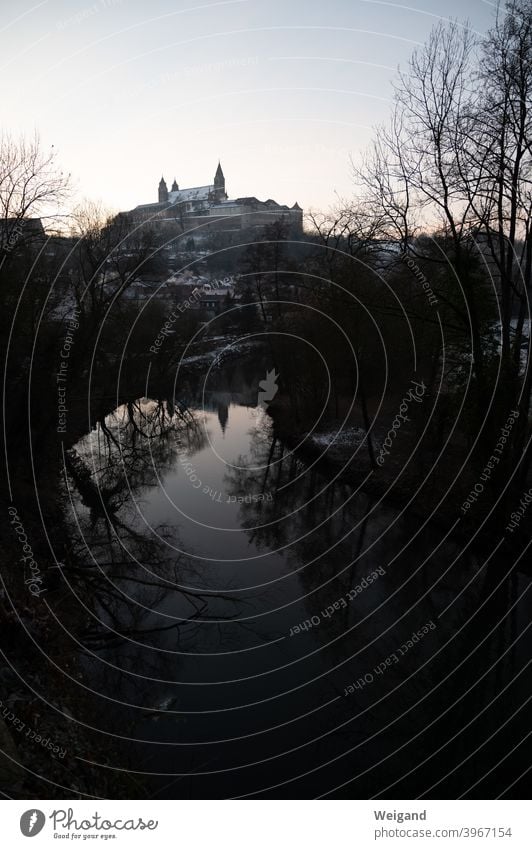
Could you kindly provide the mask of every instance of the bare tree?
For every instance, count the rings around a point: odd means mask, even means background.
[[[473,143],[467,146],[469,153],[469,175],[475,174],[476,178],[472,188],[470,176],[466,183],[475,213],[482,226],[482,231],[499,280],[501,299],[501,335],[502,357],[509,377],[518,370],[532,269],[532,5],[529,0],[518,0],[508,5],[506,15],[498,20],[485,43],[479,76],[480,88],[484,92],[471,133]],[[512,318],[517,305],[518,321],[514,332]]]
[[[420,254],[416,237],[423,227],[438,236],[441,249],[423,257],[434,264],[451,265],[462,288],[465,306],[443,290],[440,294],[467,335],[471,332],[474,365],[479,397],[484,397],[484,355],[478,302],[483,293],[479,290],[473,259],[476,255],[476,248],[471,238],[475,191],[472,175],[468,169],[469,149],[463,142],[470,135],[472,116],[478,115],[478,103],[469,81],[474,77],[473,62],[475,44],[468,29],[455,24],[440,24],[433,31],[427,44],[413,54],[407,73],[400,74],[395,89],[395,105],[389,127],[381,128],[363,167],[356,172],[358,180],[366,190],[365,201],[379,218],[384,236],[398,243],[404,256]]]
[[[532,456],[521,456],[531,436],[529,414],[532,391],[532,371],[529,366],[529,318],[532,271],[532,0],[510,0],[504,13],[498,11],[495,25],[484,39],[475,39],[465,24],[438,24],[425,46],[414,53],[406,73],[400,74],[395,89],[395,105],[390,125],[381,129],[363,166],[355,172],[363,191],[363,200],[372,210],[384,234],[399,243],[403,258],[434,269],[431,282],[442,308],[438,310],[445,328],[450,330],[457,355],[453,367],[471,351],[474,382],[473,426],[481,429],[479,444],[488,447],[510,408],[520,408],[519,426],[512,431],[507,457],[509,464],[521,463],[521,475],[526,475]],[[492,416],[483,421],[490,402]],[[431,238],[418,238],[423,231]]]
[[[43,151],[38,135],[36,133],[30,140],[23,137],[16,140],[8,134],[2,134],[0,138],[0,218],[1,222],[0,237],[0,262],[12,251],[14,245],[24,237],[24,221],[32,216],[51,221],[57,219],[60,204],[67,198],[69,189],[69,176],[64,175],[57,166],[55,150]]]
[[[127,216],[114,214],[97,202],[86,201],[74,211],[72,233],[78,240],[72,277],[75,301],[81,313],[98,325],[110,304],[118,299],[138,277],[143,265],[154,252],[149,233],[142,229],[135,228]]]

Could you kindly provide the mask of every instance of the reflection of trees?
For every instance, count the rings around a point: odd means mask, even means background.
[[[312,605],[317,608],[351,589],[355,583],[358,570],[356,565],[338,574],[343,567],[357,558],[362,549],[367,527],[368,498],[362,495],[350,500],[352,489],[340,481],[325,487],[328,479],[314,468],[307,470],[306,465],[277,439],[267,418],[259,416],[251,437],[249,458],[240,457],[237,464],[240,468],[229,468],[226,477],[228,493],[251,500],[240,503],[242,527],[249,529],[250,538],[258,547],[269,550],[287,546],[284,553],[291,568],[299,568],[303,562],[312,564],[299,573],[305,592],[337,575],[323,590],[313,596]],[[258,500],[258,494],[272,496],[270,500]]]
[[[179,448],[194,452],[203,446],[206,437],[197,416],[175,402],[142,400],[124,404],[66,454],[66,467],[79,496],[75,509],[66,576],[76,584],[78,593],[90,599],[90,608],[98,620],[91,619],[83,638],[92,648],[115,643],[121,636],[148,635],[183,627],[197,619],[209,619],[208,607],[211,596],[181,588],[180,583],[198,584],[191,561],[173,549],[179,547],[175,529],[162,525],[150,527],[142,524],[137,507],[144,491],[153,486],[174,466]],[[166,620],[162,627],[157,612],[173,592],[177,596],[175,605],[179,618]]]
[[[356,746],[357,765],[367,784],[361,782],[365,792],[378,794],[396,779],[398,788],[419,764],[421,776],[415,786],[432,788],[436,776],[455,775],[457,754],[451,743],[468,726],[459,757],[466,756],[460,772],[470,784],[478,780],[478,762],[472,757],[493,735],[497,762],[503,761],[508,749],[506,739],[495,736],[503,723],[508,723],[513,742],[518,744],[527,731],[523,719],[510,726],[504,699],[509,682],[526,667],[526,650],[519,657],[509,641],[516,623],[512,622],[508,586],[500,582],[500,562],[490,563],[491,549],[486,552],[488,567],[475,583],[468,556],[462,553],[454,570],[448,567],[460,555],[461,545],[448,540],[440,547],[441,537],[430,526],[420,532],[419,521],[414,514],[389,527],[386,506],[367,518],[371,503],[362,493],[348,500],[353,490],[340,482],[332,485],[307,504],[327,482],[326,471],[307,471],[295,481],[304,466],[279,443],[266,427],[257,427],[252,436],[253,452],[244,469],[233,469],[227,477],[231,494],[246,496],[270,490],[273,501],[241,503],[242,522],[256,543],[267,549],[288,544],[287,559],[294,568],[311,563],[298,573],[306,597],[307,616],[319,615],[319,625],[296,638],[302,653],[319,643],[325,660],[332,668],[323,684],[324,693],[339,697],[328,710],[328,727],[338,730],[318,743],[319,757],[325,759]],[[385,567],[387,573],[325,619],[322,611],[342,598],[377,566]],[[412,651],[387,668],[382,665],[416,631],[431,619],[438,628],[418,642]],[[379,743],[390,724],[394,749],[416,737],[416,753],[396,762],[389,756],[391,747]],[[343,699],[344,686],[370,673],[371,685],[361,687],[348,699]],[[446,653],[435,650],[449,638],[455,628],[464,634]],[[524,756],[509,772],[508,782],[527,767]],[[381,757],[387,759],[387,770],[372,775],[371,770]],[[439,621],[438,615],[451,601],[450,620]],[[515,690],[521,702],[529,694],[525,686],[518,683]],[[465,662],[457,663],[456,645],[464,647]],[[491,705],[480,723],[474,721],[483,706]],[[453,793],[444,781],[433,792]],[[374,738],[378,741],[366,753],[365,740]],[[382,541],[370,545],[383,530]],[[314,588],[330,580],[326,586],[314,593]],[[305,613],[291,622],[304,621]],[[423,727],[430,731],[418,736]]]
[[[86,459],[82,462],[92,465],[91,482],[98,490],[98,501],[107,506],[107,511],[114,514],[129,501],[129,496],[143,488],[155,486],[158,478],[171,469],[175,461],[179,447],[184,447],[191,451],[199,450],[203,446],[205,438],[198,419],[192,412],[171,401],[153,401],[144,399],[125,404],[110,416],[101,420],[97,430],[80,443],[80,452]]]

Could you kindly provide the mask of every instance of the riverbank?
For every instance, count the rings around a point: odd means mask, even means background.
[[[0,790],[15,798],[113,797],[134,798],[143,794],[142,782],[131,782],[127,774],[109,774],[109,782],[102,782],[102,772],[77,758],[82,757],[102,764],[112,760],[114,744],[111,739],[90,730],[98,724],[83,686],[90,688],[91,682],[83,678],[84,632],[90,617],[91,603],[90,574],[86,586],[65,523],[65,512],[69,509],[65,479],[64,457],[67,451],[117,407],[147,395],[172,402],[195,391],[207,371],[214,374],[263,346],[252,339],[241,343],[233,334],[202,339],[165,373],[151,354],[124,365],[113,360],[69,382],[66,409],[60,422],[53,393],[46,397],[48,405],[32,423],[32,449],[26,439],[20,442],[11,473],[12,497],[3,499],[5,579],[0,594],[0,645],[11,665],[0,675],[0,740],[4,754],[0,759]],[[86,598],[86,621],[79,618],[79,607],[72,590]],[[20,558],[31,556],[25,576]]]
[[[342,481],[372,497],[402,511],[419,526],[426,524],[444,535],[451,532],[456,539],[468,543],[473,539],[473,546],[481,550],[493,543],[493,527],[503,527],[511,509],[506,498],[495,514],[488,517],[494,501],[493,490],[483,484],[481,494],[469,514],[461,509],[470,490],[479,490],[478,473],[471,460],[466,446],[450,442],[438,453],[430,449],[422,435],[406,421],[394,438],[383,462],[379,463],[380,451],[389,433],[383,427],[374,428],[371,434],[372,452],[368,449],[368,442],[361,417],[351,416],[347,422],[325,417],[315,430],[308,431],[302,426],[296,427],[288,397],[277,397],[267,410],[273,421],[275,434],[308,464],[313,464],[328,478]],[[522,571],[529,571],[525,564],[521,564]],[[508,545],[512,546],[516,541],[509,538]]]

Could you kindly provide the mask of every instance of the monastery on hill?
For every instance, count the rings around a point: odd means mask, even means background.
[[[177,227],[179,232],[188,233],[196,240],[209,233],[218,232],[232,232],[249,228],[261,228],[270,223],[281,220],[285,221],[290,232],[295,233],[302,232],[302,210],[296,202],[292,207],[282,205],[271,199],[262,202],[253,196],[230,199],[226,193],[225,179],[220,162],[218,164],[213,183],[202,186],[180,189],[175,179],[170,190],[162,176],[158,188],[158,202],[138,206],[127,214],[135,221],[155,223],[171,233]]]

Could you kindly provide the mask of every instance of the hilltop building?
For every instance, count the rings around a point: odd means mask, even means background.
[[[253,196],[229,199],[226,189],[225,178],[220,162],[218,163],[213,182],[207,185],[180,189],[175,177],[170,191],[163,176],[159,182],[157,202],[137,206],[127,214],[136,223],[148,222],[173,235],[174,231],[190,234],[194,241],[201,241],[202,237],[212,233],[228,233],[250,228],[262,228],[266,225],[279,220],[286,222],[289,231],[293,233],[302,233],[302,210],[296,202],[292,207],[282,205],[271,199],[262,202]]]

